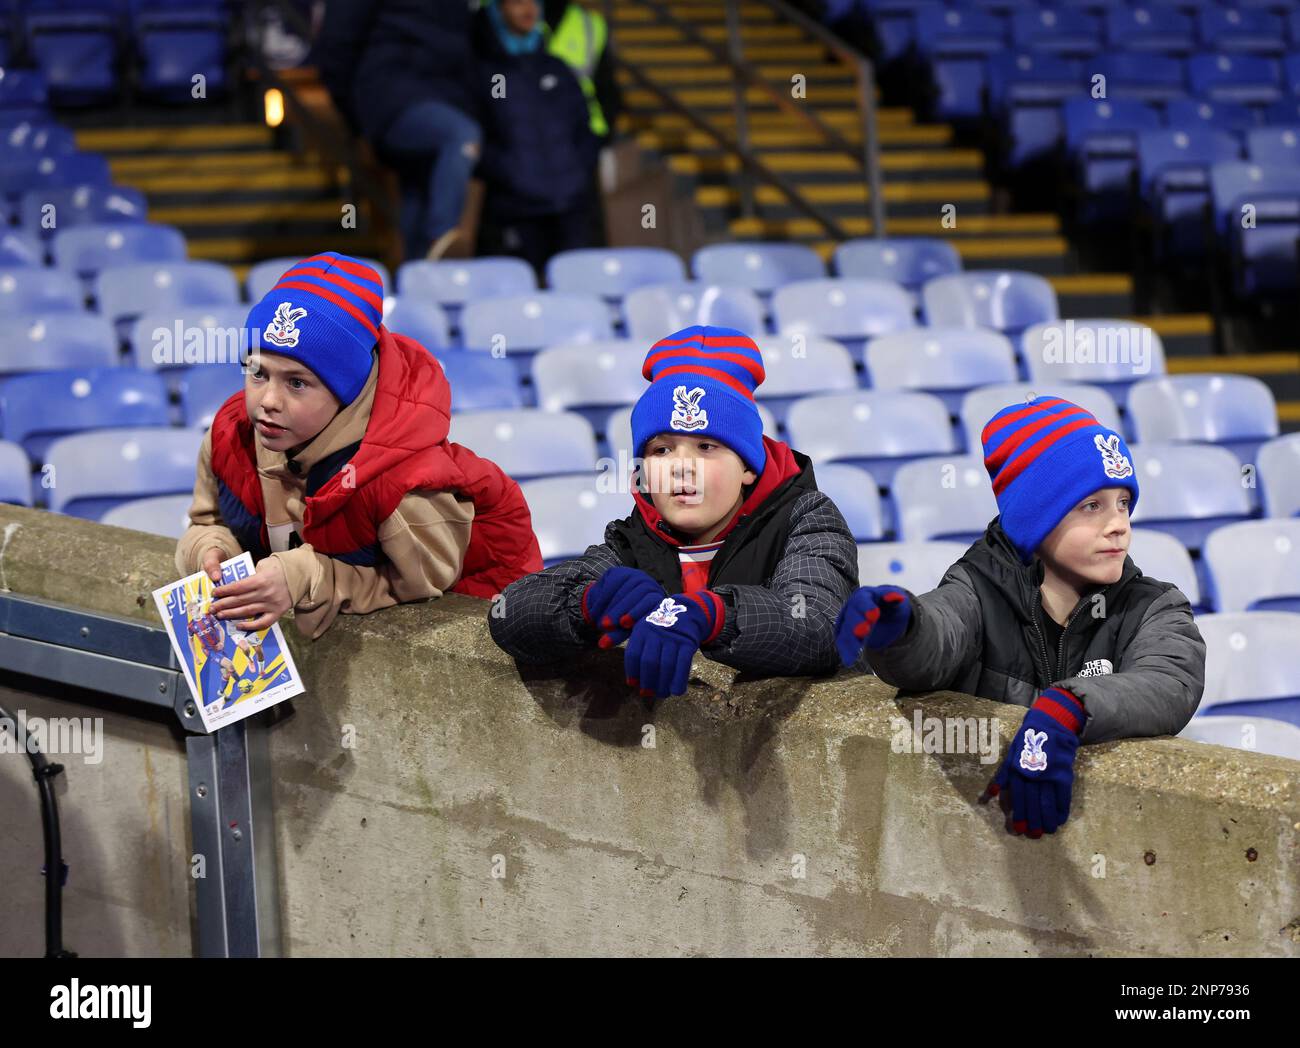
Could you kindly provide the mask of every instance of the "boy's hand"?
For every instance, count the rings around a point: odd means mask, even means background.
[[[679,594],[662,599],[656,608],[633,626],[625,653],[625,671],[628,684],[639,688],[642,697],[662,697],[685,694],[693,656],[700,647],[715,638],[722,628],[725,612],[722,598],[707,589],[691,594]]]
[[[597,643],[600,648],[609,648],[626,640],[636,622],[652,611],[665,597],[665,589],[643,570],[623,566],[608,568],[597,581],[587,586],[583,593],[582,604],[583,615],[587,623],[602,630],[603,634]]]
[[[892,643],[904,633],[910,618],[911,603],[905,591],[898,587],[885,585],[877,587],[862,587],[850,596],[838,615],[835,630],[836,643],[843,665],[849,668],[855,664],[864,646],[879,650]]]
[[[248,631],[266,630],[293,606],[283,568],[277,558],[268,556],[258,563],[255,574],[228,584],[215,587],[210,612],[221,619],[240,618],[239,628]]]
[[[211,580],[219,585],[222,581],[221,564],[226,557],[223,549],[219,547],[211,547],[203,555],[201,563],[201,571],[207,575]]]
[[[1010,796],[1011,818],[1007,829],[1014,834],[1026,834],[1032,839],[1039,839],[1044,832],[1052,833],[1067,820],[1072,798],[1073,764],[1086,718],[1084,706],[1077,696],[1063,688],[1053,687],[1042,693],[1027,712],[999,771],[980,798],[981,804],[1005,792]]]

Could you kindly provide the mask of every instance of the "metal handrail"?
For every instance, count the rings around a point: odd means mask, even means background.
[[[863,120],[863,159],[868,183],[873,237],[884,237],[886,220],[880,164],[876,99],[876,83],[874,65],[868,57],[854,49],[820,23],[782,0],[756,0],[799,26],[826,46],[839,60],[854,70],[858,85],[859,102]]]

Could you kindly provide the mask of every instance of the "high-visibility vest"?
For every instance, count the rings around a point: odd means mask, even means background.
[[[570,4],[560,22],[550,33],[548,52],[561,59],[573,69],[588,103],[591,131],[602,138],[608,134],[608,125],[596,95],[593,75],[607,42],[607,27],[603,16],[584,9],[575,2]]]

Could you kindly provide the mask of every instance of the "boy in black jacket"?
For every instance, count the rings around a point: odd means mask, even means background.
[[[642,370],[651,383],[632,411],[635,512],[608,525],[603,544],[590,546],[582,557],[512,582],[488,616],[492,636],[503,649],[523,662],[554,659],[591,644],[607,648],[626,640],[625,665],[628,681],[648,697],[684,693],[694,652],[746,671],[770,676],[833,672],[838,662],[834,636],[834,616],[857,583],[856,545],[835,503],[817,490],[809,459],[765,435],[752,392],[764,377],[761,353],[750,338],[732,329],[695,326],[678,332],[652,346]]]
[[[1000,770],[983,799],[1010,792],[1013,831],[1035,837],[1054,832],[1069,813],[1075,752],[1079,743],[1178,733],[1196,711],[1204,686],[1205,647],[1185,596],[1174,585],[1144,576],[1127,555],[1130,538],[1129,515],[1138,498],[1138,485],[1127,445],[1083,408],[1056,397],[1040,397],[1000,410],[983,429],[982,446],[1000,513],[934,590],[919,597],[895,586],[863,587],[850,598],[837,622],[837,639],[845,665],[867,664],[887,683],[913,691],[953,690],[1030,708]]]

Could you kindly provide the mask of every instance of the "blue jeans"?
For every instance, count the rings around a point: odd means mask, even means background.
[[[385,133],[381,146],[382,151],[403,166],[400,221],[407,258],[423,258],[432,242],[459,224],[465,200],[467,183],[478,161],[481,133],[478,123],[454,106],[427,98],[404,110]]]

